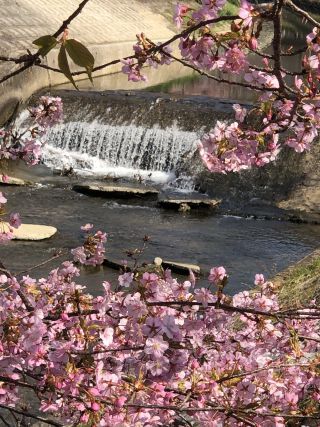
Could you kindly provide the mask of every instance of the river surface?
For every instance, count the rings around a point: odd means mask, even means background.
[[[263,273],[270,277],[318,247],[320,232],[319,226],[269,220],[268,221],[204,213],[190,213],[184,214],[174,211],[160,209],[149,203],[138,201],[132,203],[128,201],[87,196],[72,191],[68,182],[63,179],[58,179],[55,185],[49,184],[34,188],[5,186],[5,192],[8,197],[10,210],[20,210],[24,223],[38,223],[58,227],[58,233],[49,240],[38,242],[13,241],[0,248],[0,258],[7,268],[18,273],[49,258],[62,248],[67,253],[62,259],[70,259],[69,250],[81,244],[80,226],[91,221],[100,229],[108,232],[107,257],[120,260],[126,259],[125,251],[141,247],[143,237],[148,234],[151,240],[140,260],[150,262],[156,255],[168,260],[172,260],[199,264],[205,274],[212,266],[225,265],[230,276],[230,280],[227,291],[231,293],[251,288],[255,272]],[[80,281],[88,284],[88,289],[97,295],[101,290],[101,281],[109,280],[116,285],[116,272],[103,267],[84,270],[84,276]],[[59,264],[57,260],[29,273],[31,276],[40,277]],[[206,278],[201,278],[198,285],[206,285]]]

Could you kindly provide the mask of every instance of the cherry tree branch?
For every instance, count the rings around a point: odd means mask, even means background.
[[[320,23],[315,19],[308,13],[293,3],[293,1],[289,0],[284,0],[284,4],[297,14],[303,17],[309,21],[311,23],[317,27],[320,28]]]
[[[20,409],[14,408],[10,406],[7,406],[3,404],[0,404],[0,408],[2,408],[7,410],[12,411],[17,414],[22,415],[29,418],[33,418],[34,419],[56,427],[63,427],[64,425],[58,422],[36,415],[31,412]]]
[[[59,258],[67,253],[67,251],[60,251],[60,252],[51,257],[44,261],[27,269],[21,271],[12,275],[16,276],[19,276],[23,274],[27,273],[45,265]]]
[[[41,62],[40,58],[40,48],[35,54],[25,55],[19,58],[4,57],[2,56],[0,57],[0,61],[6,61],[18,63],[24,62],[24,65],[16,70],[6,75],[0,79],[0,84],[13,77],[21,73],[34,65],[39,61]],[[53,37],[57,38],[70,24],[82,11],[85,6],[90,0],[83,0],[79,5],[77,9],[63,22],[59,29],[53,34]]]
[[[274,36],[272,44],[273,48],[273,52],[274,66],[273,71],[279,82],[279,87],[281,93],[285,92],[285,84],[282,76],[281,67],[281,27],[282,29],[281,22],[281,14],[284,3],[284,0],[275,0],[274,11],[273,23],[274,29]]]
[[[77,9],[64,21],[60,27],[52,36],[56,38],[65,31],[71,23],[82,11],[85,6],[90,0],[83,0],[79,5]]]
[[[201,75],[205,76],[210,79],[214,80],[220,83],[224,83],[232,85],[239,86],[252,89],[252,90],[263,91],[271,91],[273,92],[277,89],[271,88],[264,88],[246,83],[238,82],[234,82],[226,79],[220,78],[219,78],[204,71],[189,63],[182,59],[178,58],[171,54],[164,52],[162,53],[169,57],[187,67],[195,71]]]

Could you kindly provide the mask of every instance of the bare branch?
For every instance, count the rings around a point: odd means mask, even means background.
[[[51,425],[57,427],[63,427],[64,425],[56,421],[55,421],[39,416],[28,411],[25,411],[21,409],[18,409],[1,404],[0,403],[0,408],[6,409],[7,410],[12,411],[17,414],[21,415],[41,421],[49,425]]]
[[[293,1],[289,0],[285,0],[284,3],[287,6],[297,14],[304,17],[305,18],[314,25],[319,28],[320,28],[320,23],[316,20],[309,14],[305,11],[294,4]]]
[[[32,66],[32,64],[30,63],[28,63],[14,71],[13,72],[6,75],[0,79],[0,84],[13,77],[21,73]]]
[[[50,262],[59,258],[68,252],[66,251],[60,251],[60,252],[56,254],[48,259],[40,263],[25,270],[13,274],[14,276],[18,276],[29,272],[45,265]]]
[[[56,38],[61,34],[64,32],[64,31],[70,24],[82,11],[85,6],[90,0],[83,0],[79,5],[77,9],[64,21],[60,27],[52,36]]]
[[[282,27],[281,22],[281,14],[284,3],[284,0],[276,0],[275,2],[273,16],[274,35],[272,44],[273,46],[273,50],[274,66],[273,71],[279,82],[279,86],[280,92],[285,92],[285,84],[282,76],[281,69],[281,31]]]

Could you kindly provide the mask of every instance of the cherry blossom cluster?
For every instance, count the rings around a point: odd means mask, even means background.
[[[41,149],[44,142],[43,138],[48,128],[62,120],[62,103],[61,98],[55,98],[44,96],[40,98],[38,106],[30,109],[29,113],[31,120],[35,123],[29,128],[21,132],[13,127],[0,129],[0,160],[7,160],[5,159],[15,160],[20,159],[28,165],[35,165],[40,161]],[[12,239],[13,237],[13,228],[18,228],[21,224],[19,213],[11,213],[7,222],[0,220],[0,244]],[[1,215],[5,215],[5,205],[8,201],[1,191],[0,194],[0,211]],[[9,179],[8,175],[3,174],[1,178],[3,183],[7,183]]]
[[[173,50],[169,46],[162,48],[160,52],[155,52],[154,49],[156,45],[147,39],[143,33],[137,36],[138,42],[133,46],[134,54],[135,52],[134,58],[126,58],[121,61],[123,65],[122,72],[128,75],[128,80],[135,82],[143,81],[147,81],[147,77],[141,73],[141,69],[145,66],[148,65],[154,68],[158,68],[159,65],[169,65],[173,60],[166,54],[170,54]]]
[[[81,229],[85,234],[85,240],[83,246],[70,250],[74,258],[74,261],[78,262],[84,265],[90,265],[94,266],[102,264],[104,260],[105,249],[104,245],[107,239],[106,233],[102,233],[101,231],[97,231],[96,233],[92,234],[93,224],[87,224],[81,227]]]
[[[56,98],[44,96],[40,98],[38,106],[29,109],[30,118],[34,123],[31,127],[21,132],[13,127],[0,130],[0,160],[5,159],[9,159],[14,160],[21,159],[28,165],[34,165],[40,162],[41,148],[44,142],[42,137],[44,136],[48,128],[61,121],[62,119],[62,103],[61,98]]]
[[[25,275],[20,281],[4,274],[0,276],[0,405],[26,411],[35,403],[26,401],[20,391],[24,388],[38,397],[42,411],[55,416],[64,424],[99,426],[174,425],[181,417],[202,426],[285,426],[288,420],[315,418],[319,415],[320,387],[319,364],[320,334],[318,309],[311,307],[300,312],[300,317],[282,316],[272,283],[266,281],[262,275],[256,275],[255,282],[257,287],[254,292],[241,292],[232,298],[216,291],[228,279],[224,267],[211,268],[208,288],[195,288],[195,278],[180,282],[173,278],[169,270],[163,270],[157,266],[140,268],[130,274],[130,281],[120,275],[118,292],[106,280],[102,285],[100,297],[94,297],[76,282],[80,272],[71,262],[64,262],[60,267],[50,272],[49,277],[37,280]]]
[[[193,32],[181,37],[179,48],[183,59],[201,69],[210,71],[217,70],[230,73],[238,73],[249,69],[249,63],[245,47],[255,51],[258,47],[257,38],[260,32],[259,25],[259,15],[249,3],[243,0],[238,13],[238,19],[232,22],[231,31],[227,33],[221,33],[221,31],[214,31],[214,22],[220,14],[226,2],[225,0],[203,0],[200,8],[196,10],[184,4],[178,4],[175,11],[174,20],[179,29],[184,21],[188,28],[201,22],[204,26],[197,32]],[[209,27],[210,23],[213,24],[213,29]]]
[[[261,34],[264,19],[270,19],[270,9],[264,11],[244,0],[241,1],[237,16],[230,18],[230,31],[221,31],[215,24],[222,18],[228,22],[228,17],[221,17],[226,0],[203,0],[197,9],[186,4],[178,3],[175,10],[174,21],[179,29],[182,25],[186,28],[181,34],[179,48],[181,55],[180,62],[201,72],[214,73],[215,80],[228,81],[220,76],[235,74],[240,83],[257,93],[257,104],[248,111],[238,104],[234,105],[236,121],[227,123],[217,122],[214,128],[202,137],[199,146],[199,153],[205,165],[210,171],[221,173],[236,172],[256,166],[261,167],[275,160],[283,147],[287,146],[300,153],[310,150],[313,142],[318,136],[320,124],[319,115],[320,104],[317,100],[319,93],[320,67],[319,63],[320,41],[319,28],[315,27],[306,38],[307,48],[301,63],[302,71],[294,76],[294,84],[290,86],[286,70],[273,63],[273,56],[265,55],[259,50],[262,68],[251,64],[250,55],[258,50],[258,40]],[[147,64],[155,66],[168,60],[168,64],[174,57],[168,50],[170,44],[156,46],[142,34],[134,47],[135,57],[124,61],[123,71],[128,74],[129,80],[136,81],[145,80],[145,76],[140,72],[142,66]]]

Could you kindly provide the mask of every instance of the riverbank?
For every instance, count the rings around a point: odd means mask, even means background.
[[[308,305],[312,300],[316,300],[317,303],[320,303],[320,248],[314,251],[310,254],[281,272],[275,276],[272,280],[276,287],[277,292],[282,308],[296,308]]]

